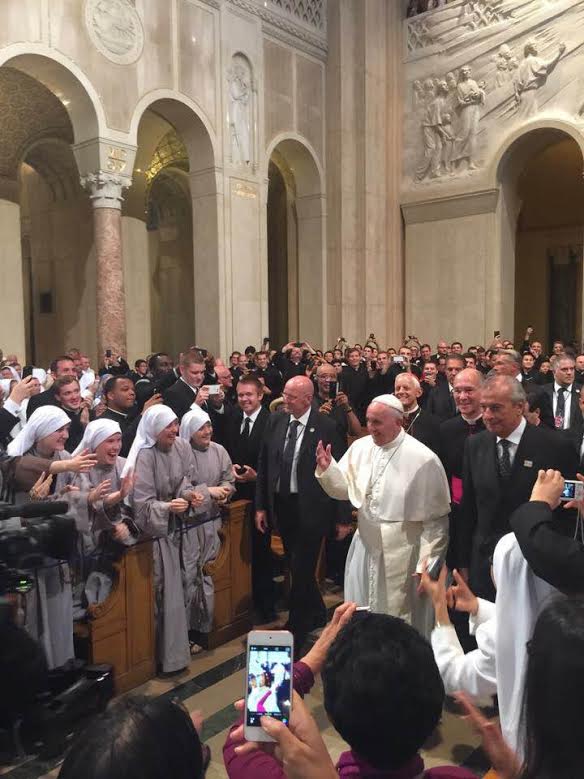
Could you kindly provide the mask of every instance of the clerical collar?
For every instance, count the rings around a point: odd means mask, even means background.
[[[416,403],[415,407],[407,411],[404,410],[404,415],[409,417],[416,413],[420,410],[418,405]]]
[[[482,419],[482,413],[477,416],[477,417],[473,418],[469,418],[467,417],[461,413],[461,416],[466,423],[470,425],[474,424],[480,420]]]
[[[124,413],[110,407],[106,407],[108,412],[113,413],[122,417],[125,419],[129,415],[126,413]]]

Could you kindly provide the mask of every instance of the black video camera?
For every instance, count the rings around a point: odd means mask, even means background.
[[[16,505],[0,502],[0,595],[11,593],[24,593],[31,589],[34,583],[28,572],[43,565],[46,557],[62,560],[70,560],[76,547],[77,533],[74,518],[61,515],[68,510],[68,504],[64,502],[42,502]],[[9,527],[3,524],[16,517],[21,517],[24,523],[21,527]]]

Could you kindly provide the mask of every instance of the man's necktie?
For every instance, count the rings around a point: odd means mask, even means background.
[[[555,419],[555,427],[558,429],[563,429],[564,425],[565,413],[565,398],[566,388],[560,387],[557,394],[557,401]]]
[[[251,420],[250,417],[246,417],[244,423],[244,427],[242,432],[242,436],[247,440],[249,439],[250,435]]]
[[[499,467],[499,473],[502,479],[506,480],[510,478],[512,469],[511,462],[510,453],[511,441],[504,439],[500,441],[502,452],[498,459]]]
[[[288,437],[284,448],[280,473],[280,487],[279,489],[280,495],[290,495],[290,485],[294,455],[296,445],[298,428],[301,423],[297,420],[292,420],[289,426]]]

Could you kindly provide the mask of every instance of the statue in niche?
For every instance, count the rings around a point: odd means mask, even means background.
[[[229,118],[231,142],[231,157],[234,164],[247,164],[251,163],[252,97],[251,70],[245,59],[239,55],[234,57],[232,66],[228,72],[227,77],[229,88]]]
[[[518,66],[518,61],[507,44],[502,44],[494,58],[496,70],[495,82],[497,87],[503,86],[511,81],[514,72]]]
[[[448,87],[445,81],[440,81],[435,85],[433,79],[427,79],[424,85],[426,97],[426,108],[422,121],[422,130],[424,146],[424,160],[416,172],[417,181],[422,181],[425,177],[438,178],[442,173],[442,165],[448,173],[451,169],[451,158],[454,139],[450,122],[450,116],[446,110],[446,104],[448,93]]]
[[[475,161],[476,153],[476,144],[480,119],[480,107],[485,103],[485,82],[478,83],[471,78],[472,71],[469,66],[465,66],[460,69],[456,93],[456,98],[458,117],[457,135],[453,158],[459,169],[465,162],[469,171],[477,168]]]
[[[551,59],[547,60],[540,57],[537,42],[533,39],[529,39],[526,43],[524,49],[524,58],[520,63],[514,83],[515,97],[517,108],[516,117],[529,118],[538,112],[538,93],[541,87],[545,85],[549,76],[553,71],[566,50],[566,45],[561,42],[556,53]]]

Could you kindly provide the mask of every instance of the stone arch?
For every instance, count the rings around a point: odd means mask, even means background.
[[[539,280],[539,288],[530,289],[529,297],[539,312],[543,311],[540,324],[522,321],[527,318],[518,295],[521,288],[516,283],[516,276],[525,279],[525,271],[522,260],[527,249],[520,237],[523,221],[525,200],[530,201],[533,197],[526,195],[523,180],[525,172],[533,169],[534,161],[542,160],[552,148],[557,147],[565,141],[569,141],[573,148],[572,160],[577,159],[578,168],[572,181],[581,179],[583,167],[584,149],[584,138],[574,126],[565,121],[545,119],[532,122],[511,134],[499,148],[489,172],[490,179],[499,192],[496,215],[499,261],[491,278],[490,291],[494,300],[500,300],[500,306],[495,327],[517,338],[528,324],[535,324],[538,338],[546,343],[551,330],[550,307],[555,288],[550,269],[545,266],[543,255],[547,247],[541,242],[554,240],[554,230],[550,227],[546,236],[542,237],[529,265]],[[582,313],[580,313],[576,331],[582,336]],[[581,221],[576,229],[580,245],[583,225]],[[577,285],[580,291],[582,283],[580,270]],[[581,308],[581,290],[577,307]]]
[[[288,280],[289,284],[288,296],[289,324],[297,324],[296,332],[289,331],[289,336],[307,340],[314,344],[323,344],[326,338],[326,199],[323,169],[314,150],[306,140],[299,135],[283,134],[273,139],[267,149],[265,175],[267,180],[270,161],[276,164],[289,184],[286,191],[294,193],[293,212],[296,220],[295,257],[289,256]],[[283,301],[273,299],[268,305],[282,305]],[[302,294],[295,294],[294,289],[301,290]],[[268,280],[270,270],[268,256]]]
[[[179,187],[164,186],[161,180],[154,195],[166,197],[173,193],[185,195],[192,216],[189,225],[181,218],[181,227],[190,238],[181,243],[180,265],[185,281],[181,286],[183,301],[176,315],[182,317],[184,330],[188,330],[189,342],[178,345],[178,352],[195,341],[219,352],[224,331],[220,277],[220,257],[222,246],[219,236],[221,206],[222,178],[217,167],[217,140],[208,117],[195,103],[184,96],[167,90],[156,90],[143,97],[135,107],[129,131],[129,143],[138,146],[132,188],[128,191],[126,216],[145,218],[151,185],[160,174],[153,168],[147,169],[166,133],[172,134],[186,151],[187,159],[183,159],[181,165],[171,165],[160,169],[166,178],[174,178]],[[156,340],[156,307],[162,299],[156,286],[143,292],[150,301],[148,320],[153,323],[152,339]],[[173,265],[167,269],[157,261],[157,272],[151,278],[160,280],[164,289],[170,288],[178,268]],[[129,250],[128,255],[134,271],[144,274],[143,253]],[[148,245],[152,250],[155,226],[149,223]],[[153,131],[145,133],[139,128],[146,119]],[[183,340],[182,330],[177,324],[174,340]],[[139,229],[134,220],[133,230]]]
[[[69,115],[73,129],[75,145],[107,134],[107,122],[104,109],[96,89],[86,75],[76,64],[60,53],[43,45],[27,44],[16,44],[0,50],[0,66],[9,66],[23,72],[44,85],[63,102]]]

